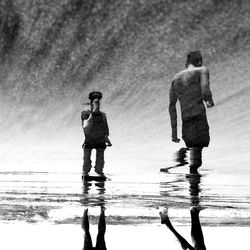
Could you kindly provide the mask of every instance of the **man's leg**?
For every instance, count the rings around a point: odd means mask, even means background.
[[[189,149],[187,148],[181,148],[177,151],[176,156],[176,157],[175,161],[178,162],[178,166],[185,166],[183,165],[187,164],[186,158],[186,154]]]
[[[104,250],[108,249],[106,247],[105,239],[106,225],[105,219],[104,208],[102,208],[101,213],[99,218],[98,229],[98,233],[96,243],[96,249],[99,250]]]
[[[202,149],[204,148],[200,147],[194,147],[190,149],[190,173],[198,173],[198,169],[202,164]]]
[[[91,250],[93,249],[91,236],[89,230],[88,212],[88,209],[85,209],[84,211],[82,223],[82,228],[84,231],[84,243],[83,250]]]
[[[179,234],[174,228],[170,221],[168,216],[167,211],[165,212],[160,212],[161,222],[161,224],[165,224],[169,229],[176,237],[181,245],[182,249],[187,250],[185,249],[194,250],[194,248]]]
[[[98,174],[102,175],[103,174],[104,162],[105,164],[104,159],[104,153],[105,149],[96,149],[96,157],[95,172]]]
[[[89,149],[85,147],[83,149],[84,153],[83,162],[83,170],[82,168],[83,175],[86,175],[90,172],[91,168],[91,153],[92,149]]]
[[[202,231],[199,218],[199,212],[205,208],[198,206],[196,207],[192,207],[190,211],[191,215],[191,224],[192,222],[191,230],[191,234],[194,245],[194,249],[197,250],[206,250],[206,249],[205,245]]]
[[[201,175],[197,174],[193,174],[191,175],[187,175],[186,178],[188,180],[189,184],[189,189],[191,204],[193,206],[198,206],[200,201],[199,194],[201,190],[199,185],[201,181]]]

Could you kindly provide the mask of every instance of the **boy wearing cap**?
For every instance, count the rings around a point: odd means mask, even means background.
[[[83,176],[87,176],[91,169],[91,155],[92,149],[96,149],[96,153],[95,172],[100,175],[104,175],[103,171],[104,165],[104,152],[107,146],[112,146],[112,145],[108,137],[109,135],[109,129],[106,114],[100,111],[100,101],[102,97],[102,93],[95,91],[89,94],[89,98],[91,107],[91,109],[86,111],[82,111],[81,115],[82,125],[84,131],[85,139],[83,146],[84,155],[83,162]]]

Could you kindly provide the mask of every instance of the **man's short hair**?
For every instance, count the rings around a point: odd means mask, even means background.
[[[187,54],[186,66],[189,66],[187,65],[191,64],[197,67],[201,67],[202,65],[202,57],[200,51],[192,51]]]
[[[102,99],[102,93],[98,91],[93,91],[89,93],[89,99],[91,102],[96,99]]]

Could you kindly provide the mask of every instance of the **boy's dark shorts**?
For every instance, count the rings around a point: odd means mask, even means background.
[[[82,146],[83,150],[84,148],[89,149],[106,149],[106,147],[107,147],[105,143],[93,143],[95,144],[91,143],[88,143],[84,142],[84,144]]]
[[[182,127],[182,137],[187,147],[208,147],[210,139],[209,132],[209,126],[207,120],[206,115],[199,115],[197,116],[191,117],[187,119],[183,120]]]

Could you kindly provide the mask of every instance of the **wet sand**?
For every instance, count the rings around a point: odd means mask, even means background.
[[[170,216],[178,225],[185,226],[189,224],[190,220],[189,209],[191,205],[200,205],[208,207],[202,213],[204,226],[249,226],[248,220],[250,213],[248,197],[249,183],[242,178],[234,179],[229,175],[220,175],[203,169],[201,177],[187,177],[187,168],[179,168],[167,174],[163,173],[151,173],[142,175],[108,175],[113,180],[104,182],[90,182],[83,184],[80,178],[80,173],[38,172],[1,172],[0,177],[1,196],[0,207],[0,220],[4,222],[16,222],[39,223],[48,222],[52,224],[72,224],[81,223],[83,209],[88,207],[93,221],[97,222],[101,205],[106,207],[107,223],[114,225],[134,225],[149,223],[158,223],[158,208],[164,206],[170,207]]]
[[[50,225],[46,223],[37,225],[37,224],[16,223],[18,224],[1,224],[0,228],[1,238],[0,245],[1,249],[10,250],[18,249],[35,250],[54,249],[67,250],[71,249],[76,250],[82,249],[83,243],[83,234],[80,225]],[[109,250],[122,249],[120,250],[132,249],[144,249],[148,250],[153,249],[163,250],[167,249],[176,250],[182,250],[179,244],[172,234],[168,231],[164,225],[146,225],[132,226],[120,226],[108,225],[106,235],[106,245]],[[203,227],[203,232],[207,249],[217,250],[222,249],[232,250],[239,249],[248,249],[248,238],[250,231],[250,227]],[[182,227],[175,227],[191,244],[190,228],[186,226]],[[90,225],[90,231],[92,235],[92,238],[94,245],[96,240],[97,225]]]

